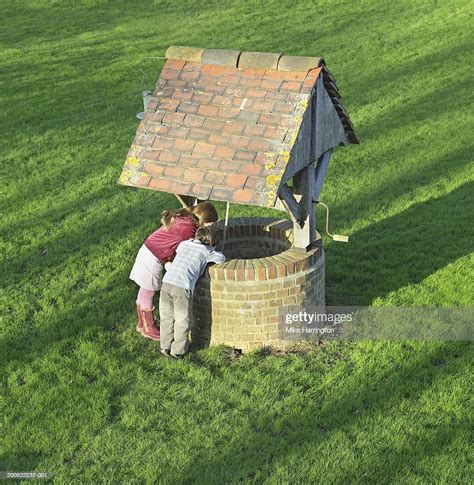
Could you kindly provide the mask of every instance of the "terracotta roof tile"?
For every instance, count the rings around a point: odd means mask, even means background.
[[[357,139],[341,99],[335,80],[321,58],[289,56],[271,53],[257,53],[171,46],[167,52],[167,60],[129,152],[120,180],[123,184],[194,196],[204,199],[222,200],[240,203],[273,206],[279,183],[289,160],[291,150],[319,76],[323,75],[324,84],[333,101],[350,141],[357,144]]]

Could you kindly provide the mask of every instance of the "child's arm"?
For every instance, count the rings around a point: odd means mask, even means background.
[[[213,250],[214,251],[211,251],[207,259],[208,263],[221,263],[225,261],[226,259],[225,255],[222,252]]]

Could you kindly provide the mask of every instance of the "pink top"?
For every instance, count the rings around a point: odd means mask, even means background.
[[[194,238],[197,227],[194,219],[190,216],[182,216],[176,218],[174,223],[167,230],[162,226],[150,235],[146,240],[144,244],[160,261],[163,264],[172,260],[177,246],[183,241]]]

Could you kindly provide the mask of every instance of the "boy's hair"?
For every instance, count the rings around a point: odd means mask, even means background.
[[[202,226],[209,223],[215,223],[218,219],[217,211],[212,203],[208,202],[203,202],[196,205],[173,211],[162,211],[161,223],[165,229],[169,229],[178,217],[191,216],[194,220],[196,226]]]
[[[214,231],[209,227],[199,227],[196,232],[195,237],[197,239],[202,243],[208,246],[215,246],[216,241],[216,237]]]

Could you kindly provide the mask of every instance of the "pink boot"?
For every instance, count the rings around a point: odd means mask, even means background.
[[[141,308],[139,304],[137,304],[137,312],[138,322],[136,328],[137,331],[141,333],[144,329],[143,319],[142,312]]]
[[[159,328],[156,327],[156,323],[154,317],[153,310],[154,312],[155,306],[150,309],[145,309],[141,308],[142,320],[144,328],[141,331],[141,333],[144,337],[149,338],[155,341],[160,341],[160,333]]]

